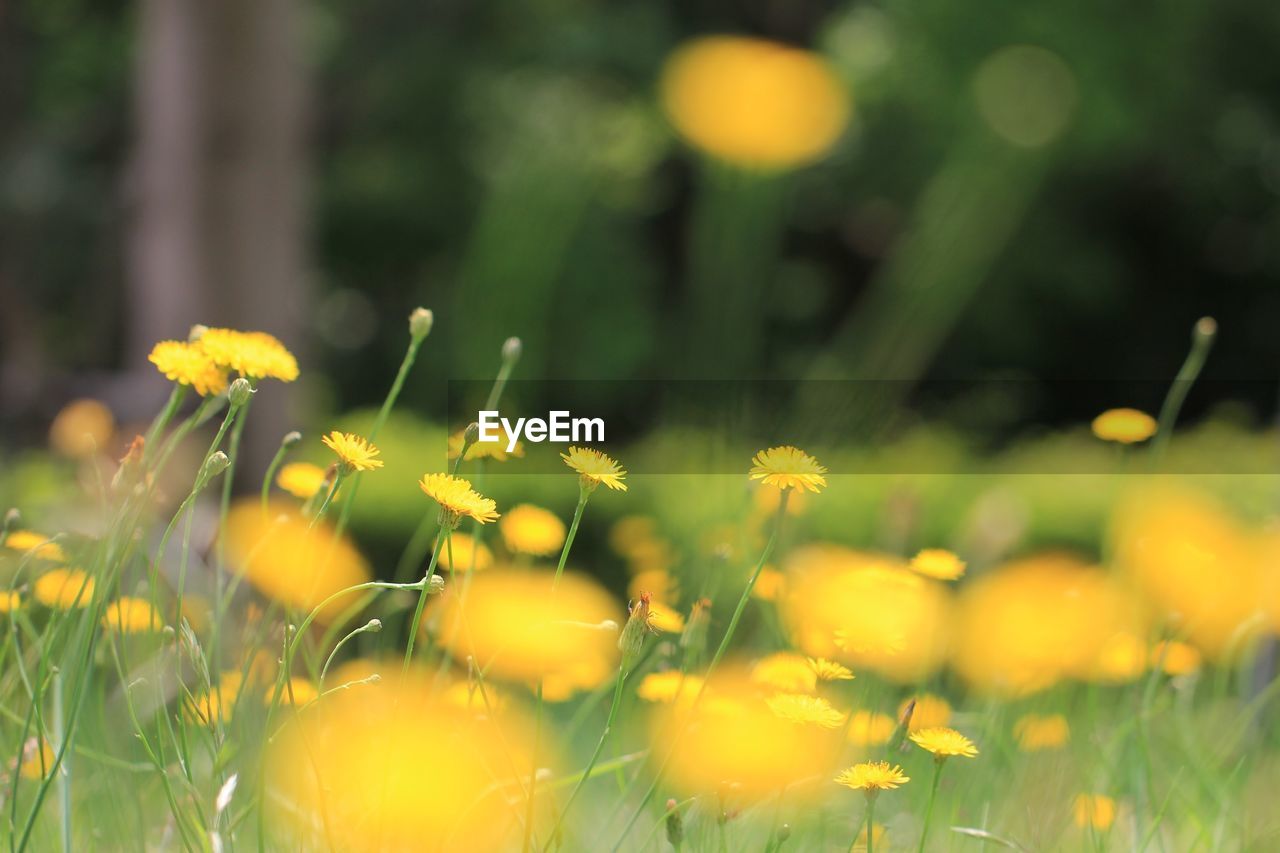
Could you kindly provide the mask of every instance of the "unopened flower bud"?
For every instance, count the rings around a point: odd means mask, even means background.
[[[518,337],[512,336],[505,341],[502,348],[502,357],[504,361],[512,363],[516,362],[521,357],[522,351],[522,340]]]
[[[299,443],[302,439],[302,435],[299,431],[295,430],[286,434],[282,439],[281,446],[285,448],[290,448]]]
[[[665,822],[667,838],[672,847],[679,851],[683,843],[684,837],[684,829],[683,818],[675,799],[668,799],[666,806],[666,817]]]
[[[776,836],[779,845],[784,844],[791,837],[792,831],[789,823],[783,823],[779,829]]]
[[[220,450],[215,452],[207,458],[201,470],[199,477],[201,484],[206,483],[226,470],[230,463],[229,458],[225,452]]]
[[[694,603],[684,630],[681,635],[679,642],[679,647],[701,654],[705,649],[710,620],[711,599],[703,598]]]
[[[255,391],[247,379],[240,377],[233,381],[230,385],[227,394],[230,405],[234,408],[238,408],[247,404]]]
[[[622,653],[622,668],[624,672],[630,670],[641,654],[647,634],[654,632],[651,622],[651,595],[647,592],[642,592],[639,599],[630,607],[628,619],[619,637],[618,647]]]
[[[431,576],[428,586],[428,590],[430,594],[437,594],[443,592],[445,587],[445,582],[442,576],[436,575]]]
[[[208,330],[208,327],[202,324],[197,324],[192,326],[189,332],[188,339],[189,342],[199,341]]]
[[[416,341],[420,341],[429,335],[434,323],[434,316],[431,310],[417,306],[409,316],[409,326],[412,338]]]
[[[15,508],[11,508],[5,513],[3,524],[3,529],[5,533],[12,529],[18,527],[21,519],[21,513],[19,509]]]
[[[364,626],[364,632],[377,633],[382,630],[383,624],[379,618],[373,618]]]
[[[1193,337],[1197,339],[1211,339],[1216,335],[1218,327],[1215,318],[1206,316],[1199,319],[1194,327],[1193,333]]]

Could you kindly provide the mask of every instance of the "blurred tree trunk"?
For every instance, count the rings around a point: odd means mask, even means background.
[[[141,365],[154,340],[184,336],[191,324],[202,323],[271,331],[296,350],[301,341],[306,299],[304,192],[305,166],[305,70],[301,47],[301,6],[297,0],[145,0],[141,7],[137,75],[137,132],[134,168],[137,216],[132,237],[128,353],[131,365]],[[274,384],[256,399],[245,437],[250,475],[261,468],[291,424],[292,387]]]

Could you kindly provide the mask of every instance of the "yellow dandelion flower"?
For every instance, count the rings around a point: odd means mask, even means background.
[[[637,688],[637,696],[644,701],[668,704],[678,701],[683,703],[690,702],[702,688],[703,680],[701,676],[682,673],[678,670],[666,670],[646,674]]]
[[[482,524],[494,521],[499,517],[494,500],[484,497],[473,490],[468,480],[447,474],[426,474],[421,478],[419,485],[422,491],[439,505],[445,521],[449,526],[456,527],[461,517],[467,516]]]
[[[809,658],[808,663],[819,681],[853,680],[855,676],[851,670],[842,664],[823,658]]]
[[[978,749],[970,739],[953,729],[942,727],[934,727],[920,730],[911,734],[910,739],[918,746],[933,754],[940,760],[954,756],[970,758],[978,756]]]
[[[507,448],[510,444],[510,433],[503,428],[498,427],[499,439],[494,441],[475,441],[468,447],[465,459],[469,461],[487,458],[503,463],[510,458],[522,458],[525,454],[523,442],[517,440],[512,450],[508,452]],[[447,444],[447,453],[450,460],[458,459],[465,444],[465,431],[458,431],[449,436]]]
[[[1114,821],[1117,809],[1115,800],[1108,796],[1097,794],[1080,794],[1075,798],[1073,810],[1075,823],[1080,827],[1091,827],[1098,830],[1105,830],[1111,826]]]
[[[36,600],[47,607],[64,610],[88,607],[94,594],[95,582],[85,571],[73,568],[62,568],[49,571],[35,581],[32,592]]]
[[[317,686],[308,679],[295,675],[286,682],[281,695],[281,704],[298,708],[303,707],[320,696]],[[263,702],[269,704],[272,700],[275,688],[263,692]]]
[[[643,592],[648,592],[652,600],[663,603],[669,603],[678,600],[679,587],[677,579],[664,569],[644,570],[632,577],[628,584],[628,599],[638,599]]]
[[[1087,673],[1093,680],[1112,683],[1132,682],[1145,672],[1148,664],[1148,652],[1144,641],[1133,633],[1121,632],[1105,639]]]
[[[1019,748],[1025,752],[1031,752],[1057,749],[1061,747],[1069,740],[1070,730],[1066,718],[1060,714],[1040,715],[1028,714],[1019,718],[1014,724],[1013,734]]]
[[[377,447],[361,436],[349,433],[343,433],[335,430],[322,438],[323,443],[339,457],[340,463],[347,471],[368,471],[383,467],[384,463],[376,458],[380,452]]]
[[[856,764],[840,773],[835,779],[836,783],[854,790],[861,790],[871,794],[884,790],[892,790],[910,781],[910,777],[906,776],[900,766],[892,765],[885,761],[878,761]]]
[[[648,549],[653,541],[657,539],[657,523],[652,517],[637,515],[628,515],[617,520],[610,528],[608,539],[611,548],[620,556],[632,559],[636,553]]]
[[[49,432],[49,444],[55,452],[71,458],[85,458],[106,448],[114,435],[116,426],[114,417],[110,409],[98,400],[90,399],[78,399],[67,404],[55,417],[51,424]]]
[[[964,574],[967,565],[953,553],[944,549],[923,549],[911,560],[910,567],[919,574],[939,580],[956,580]]]
[[[1183,642],[1173,641],[1163,641],[1153,647],[1150,657],[1151,662],[1159,662],[1161,669],[1168,675],[1175,676],[1186,675],[1196,671],[1200,668],[1202,661],[1201,653],[1195,647]]]
[[[649,623],[655,630],[671,633],[681,633],[685,627],[685,620],[682,614],[670,607],[655,600],[651,599],[649,603],[650,616]]]
[[[749,471],[750,480],[763,480],[764,484],[782,488],[806,489],[816,493],[826,486],[825,475],[828,471],[812,457],[793,446],[780,446],[758,452],[752,461],[754,466]]]
[[[187,718],[199,723],[212,726],[219,722],[227,722],[244,686],[244,676],[240,670],[229,670],[222,673],[217,684],[190,699],[186,712]]]
[[[204,329],[197,342],[200,349],[219,367],[235,371],[248,379],[272,378],[287,382],[293,382],[299,375],[297,362],[292,353],[274,336],[261,332],[245,332],[221,328]]]
[[[450,534],[447,541],[441,544],[439,564],[445,571],[467,572],[473,568],[477,571],[482,571],[490,568],[494,563],[493,553],[483,542],[479,542],[473,537],[464,533],[455,532]],[[452,558],[449,556],[452,549]]]
[[[19,608],[22,602],[19,594],[14,591],[2,591],[0,594],[0,614],[9,613]]]
[[[23,745],[22,755],[19,772],[23,778],[38,780],[46,778],[52,769],[56,758],[56,754],[49,744],[42,738],[30,738]]]
[[[220,394],[227,389],[227,374],[225,369],[217,364],[200,345],[181,341],[161,341],[154,346],[148,358],[166,378],[179,384],[189,386],[202,396]]]
[[[464,680],[455,682],[443,691],[441,697],[446,704],[459,710],[478,716],[485,716],[501,712],[507,706],[509,699],[491,684],[486,684],[482,687],[478,682],[469,682]]]
[[[691,144],[723,160],[751,168],[775,170],[794,168],[819,159],[835,144],[849,120],[849,97],[832,68],[815,53],[768,40],[735,36],[711,36],[697,39],[679,48],[666,62],[661,79],[662,106],[675,128]]]
[[[766,703],[771,711],[780,718],[797,724],[812,725],[829,729],[835,729],[841,726],[845,720],[845,715],[823,698],[806,694],[780,693],[766,699]]]
[[[277,486],[296,497],[305,500],[309,499],[318,493],[325,484],[328,476],[327,469],[320,466],[304,462],[296,462],[284,465],[280,470],[276,479]]]
[[[1091,425],[1092,432],[1100,439],[1125,444],[1131,444],[1145,441],[1156,433],[1158,425],[1156,419],[1141,411],[1130,408],[1117,408],[1105,411],[1094,419]]]
[[[754,664],[749,677],[753,683],[778,691],[788,693],[811,693],[815,690],[818,676],[804,656],[789,652],[778,652],[762,658]]]
[[[35,557],[55,562],[66,562],[66,554],[58,543],[49,541],[49,537],[43,534],[28,530],[14,530],[9,533],[4,542],[5,546],[15,551],[26,552],[33,551]]]
[[[902,702],[898,709],[899,719],[904,715],[909,704],[914,701],[914,707],[909,728],[912,733],[925,729],[944,727],[950,722],[952,711],[951,705],[943,698],[930,694],[923,694],[917,697],[910,697]]]
[[[862,747],[882,745],[888,741],[896,727],[895,721],[889,715],[864,710],[860,710],[853,713],[848,728],[848,739],[850,743]]]
[[[562,520],[549,510],[529,504],[521,504],[507,511],[499,523],[499,529],[508,548],[512,552],[537,556],[546,556],[558,552],[563,545],[567,531]]]
[[[593,489],[601,483],[613,490],[626,491],[628,486],[623,481],[627,473],[618,463],[610,457],[594,449],[570,446],[567,454],[560,454],[566,465],[579,474],[584,488]]]
[[[101,621],[103,629],[128,634],[154,632],[163,629],[163,623],[161,618],[148,600],[134,597],[122,597],[109,604]]]

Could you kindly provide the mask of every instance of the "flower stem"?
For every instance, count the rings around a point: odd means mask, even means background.
[[[426,573],[422,582],[422,587],[414,615],[410,623],[406,649],[402,670],[402,675],[407,675],[410,668],[413,652],[425,604],[430,592],[431,583],[438,561],[442,542],[450,532],[448,525],[442,523],[437,534],[436,540],[431,559]]]
[[[866,834],[866,843],[867,853],[873,853],[874,839],[874,809],[876,798],[873,794],[867,797],[866,824],[865,830]]]
[[[918,853],[923,853],[925,847],[938,789],[943,763],[942,759],[935,759],[933,776],[928,803],[926,809],[919,846]],[[868,837],[870,840],[870,829],[868,829]]]
[[[590,496],[590,492],[580,486],[579,498],[571,524],[560,556],[552,584],[553,593],[557,587],[564,570],[570,550],[575,539],[585,507]]]
[[[1191,349],[1167,393],[1159,413],[1157,431],[1150,450],[1152,460],[1158,463],[1163,457],[1184,401],[1202,369],[1211,349],[1217,332],[1217,323],[1210,317],[1202,317],[1193,328]]]

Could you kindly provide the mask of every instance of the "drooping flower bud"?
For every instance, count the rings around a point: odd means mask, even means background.
[[[669,842],[676,851],[680,850],[684,839],[684,827],[683,818],[675,799],[668,799],[666,806],[666,816],[665,823],[667,838]]]
[[[302,435],[299,431],[295,430],[286,434],[283,438],[281,444],[282,448],[290,448],[299,443],[302,439]]]
[[[434,319],[432,310],[417,306],[409,316],[409,327],[412,338],[416,341],[420,341],[426,338],[432,330]]]
[[[514,364],[521,357],[522,351],[522,340],[518,337],[512,336],[505,340],[502,349],[502,357],[504,361]]]

